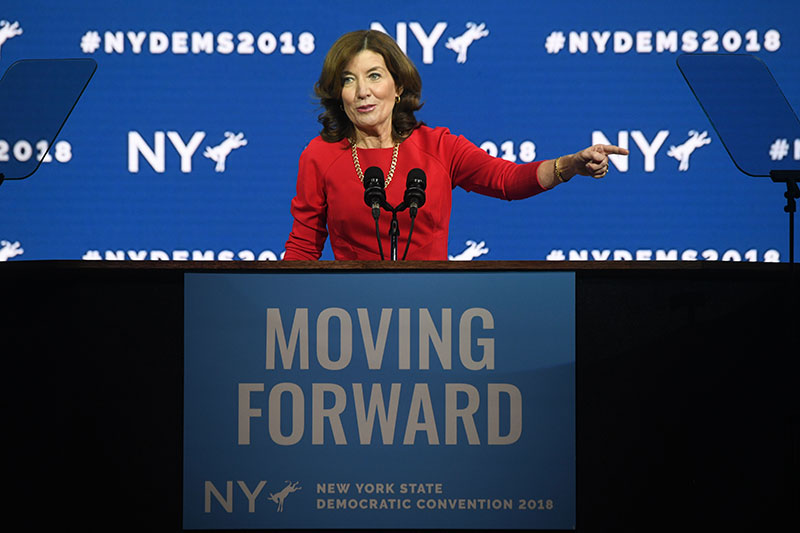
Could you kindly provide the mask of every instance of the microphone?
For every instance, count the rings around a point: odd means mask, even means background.
[[[378,166],[368,167],[363,176],[363,184],[365,188],[364,201],[372,210],[372,215],[375,222],[376,236],[381,260],[384,259],[379,229],[379,222],[381,206],[386,203],[384,176],[382,171]]]
[[[379,218],[381,205],[385,201],[384,176],[382,170],[378,167],[374,166],[368,168],[364,174],[363,184],[365,188],[364,200],[367,205],[372,208],[373,216],[376,220]]]
[[[424,205],[426,198],[425,192],[426,184],[426,176],[423,170],[415,168],[408,173],[403,205],[408,205],[411,222],[408,238],[403,256],[403,260],[405,260],[411,242],[411,238],[413,234],[414,223],[418,208]]]
[[[407,177],[406,189],[404,197],[404,202],[410,207],[410,215],[413,219],[417,213],[417,209],[424,205],[426,198],[425,192],[426,186],[426,176],[423,170],[414,167],[409,173]]]

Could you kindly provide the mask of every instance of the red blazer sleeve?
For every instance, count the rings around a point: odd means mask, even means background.
[[[292,229],[285,247],[284,260],[318,260],[321,255],[328,235],[327,228],[327,200],[322,171],[319,167],[319,163],[311,154],[310,148],[306,148],[300,157],[296,196],[292,200],[290,209],[294,220]]]
[[[507,200],[515,200],[527,198],[545,190],[539,182],[537,172],[540,161],[523,164],[518,164],[492,156],[463,137],[449,134],[445,136],[444,142],[450,143],[453,154],[450,172],[453,182],[453,187],[459,186],[468,191]]]

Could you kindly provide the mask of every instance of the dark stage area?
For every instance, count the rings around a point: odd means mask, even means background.
[[[797,312],[799,275],[785,264],[500,262],[379,264],[375,263],[184,263],[28,262],[0,263],[0,291],[3,295],[1,328],[5,383],[3,393],[7,496],[5,508],[29,526],[48,529],[75,527],[85,530],[181,530],[183,359],[183,273],[188,272],[297,272],[434,271],[576,271],[577,531],[706,529],[791,530],[798,526],[798,371]]]

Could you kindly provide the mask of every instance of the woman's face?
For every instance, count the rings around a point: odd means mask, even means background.
[[[381,55],[369,50],[365,50],[358,53],[344,68],[342,78],[342,100],[345,113],[357,129],[357,138],[359,134],[391,140],[392,124],[392,113],[396,98],[403,90],[398,89]]]

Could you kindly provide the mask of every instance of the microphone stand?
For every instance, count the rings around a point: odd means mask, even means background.
[[[384,199],[380,203],[380,207],[392,213],[392,218],[389,232],[390,240],[390,259],[397,262],[398,241],[399,233],[399,225],[397,213],[405,210],[408,206],[405,200],[395,208]],[[385,259],[384,258],[382,246],[380,238],[378,217],[373,214],[376,224],[376,231],[381,260]],[[411,231],[413,231],[413,218],[412,216],[411,230],[409,234],[409,243],[411,236]],[[405,251],[407,254],[408,246],[408,242]],[[404,252],[403,261],[406,254]]]
[[[409,211],[411,215],[411,220],[408,239],[407,240],[406,245],[402,259],[405,260],[410,245],[412,234],[413,236],[414,222],[416,217],[416,213],[413,209]]]
[[[397,258],[397,250],[398,246],[397,241],[399,234],[398,219],[397,221],[396,211],[392,211],[393,214],[390,229],[391,255],[391,260],[396,262]]]
[[[372,212],[375,223],[375,227],[376,235],[380,256],[381,261],[385,260],[382,246],[382,242],[380,238],[379,221],[380,211],[380,207],[373,207]]]
[[[399,225],[397,217],[397,213],[405,210],[408,206],[405,201],[404,201],[396,207],[393,207],[384,200],[380,206],[392,213],[392,218],[389,232],[390,240],[390,259],[393,261],[397,261],[398,240],[399,234]],[[409,233],[409,241],[411,236]]]
[[[420,169],[414,169],[410,172],[404,199],[398,206],[394,207],[386,201],[385,194],[379,194],[380,200],[374,196],[377,192],[373,190],[373,182],[379,174],[382,180],[382,173],[376,166],[366,170],[368,174],[372,171],[369,182],[364,182],[367,189],[365,196],[368,205],[372,206],[373,217],[376,225],[376,232],[381,260],[384,260],[379,228],[379,214],[380,208],[392,213],[391,223],[389,232],[390,242],[390,257],[392,261],[397,261],[399,226],[397,214],[410,207],[411,224],[408,237],[402,260],[405,260],[413,233],[414,223],[418,210],[425,202],[425,173]],[[378,187],[383,184],[379,180]]]

